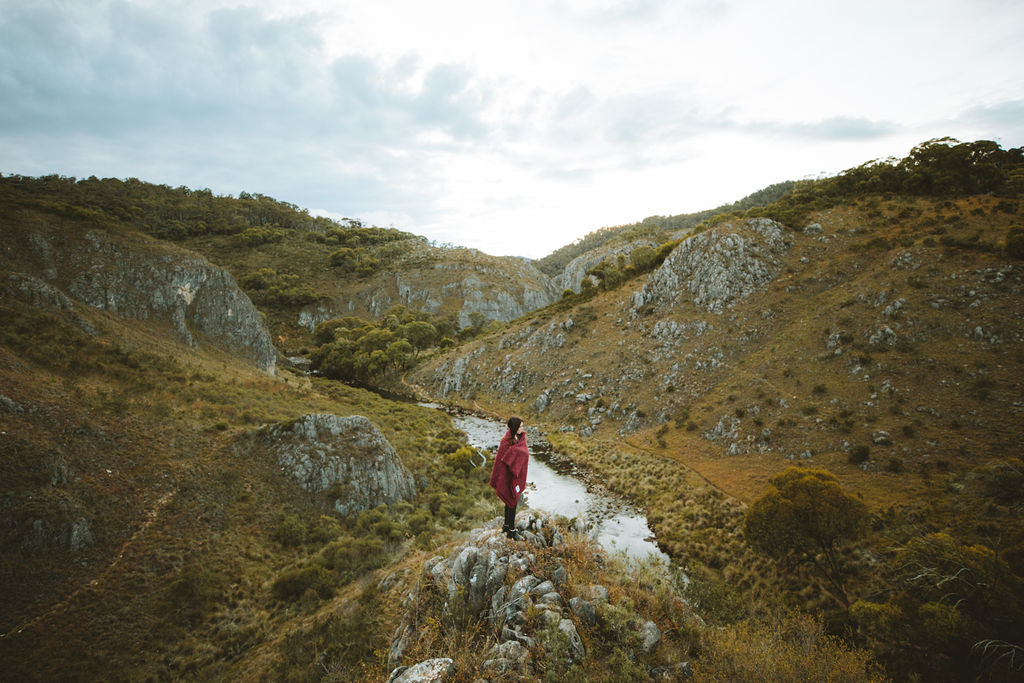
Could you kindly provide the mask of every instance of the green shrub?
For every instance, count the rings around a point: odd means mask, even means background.
[[[899,473],[903,471],[904,467],[903,459],[896,456],[890,456],[887,461],[885,466],[885,470],[892,473]]]
[[[274,532],[274,538],[283,545],[288,547],[292,547],[300,545],[306,541],[307,535],[307,530],[305,524],[297,514],[288,514],[282,518]]]
[[[848,455],[848,462],[854,465],[858,465],[868,460],[870,456],[870,447],[863,444],[858,444],[852,447]]]
[[[170,594],[177,612],[188,619],[195,619],[203,615],[215,602],[222,592],[225,582],[224,577],[197,564],[190,564],[183,567],[169,586]]]
[[[1006,238],[1006,252],[1010,257],[1018,259],[1024,259],[1024,226],[1020,225],[1015,225],[1009,228]]]
[[[321,566],[309,566],[304,568],[285,571],[275,579],[272,588],[273,595],[281,600],[295,600],[302,597],[307,591],[311,590],[318,596],[323,599],[331,597],[335,589],[335,582],[331,573]]]
[[[387,558],[383,539],[374,537],[354,537],[346,535],[329,544],[321,551],[320,556],[328,569],[333,570],[342,581],[348,581],[383,565]]]

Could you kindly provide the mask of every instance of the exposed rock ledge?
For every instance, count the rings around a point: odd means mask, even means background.
[[[194,330],[219,344],[250,359],[266,372],[275,373],[277,353],[259,313],[228,272],[189,252],[132,237],[113,235],[97,228],[80,236],[44,231],[28,233],[25,240],[30,257],[44,281],[24,277],[10,284],[22,290],[31,289],[32,298],[53,307],[67,309],[72,305],[67,295],[89,306],[110,311],[124,317],[170,324],[176,336],[184,343],[195,346]]]
[[[570,576],[564,557],[570,542],[587,533],[586,524],[574,519],[569,528],[559,528],[551,519],[532,515],[522,517],[516,522],[523,541],[509,542],[499,528],[502,522],[500,517],[470,532],[470,541],[453,549],[448,555],[429,558],[405,601],[405,613],[390,642],[387,664],[391,670],[389,683],[448,680],[458,673],[445,651],[433,653],[442,656],[422,661],[407,661],[407,653],[415,651],[425,625],[440,623],[454,631],[485,623],[495,635],[492,647],[484,654],[479,671],[492,680],[529,680],[548,667],[544,660],[564,651],[571,662],[585,667],[590,657],[579,629],[586,633],[614,610],[620,614],[630,609],[626,603],[611,607],[609,589],[589,582],[586,577]],[[662,632],[653,621],[633,612],[627,620],[636,630],[624,639],[632,657],[641,651],[650,656],[662,642]],[[669,668],[650,666],[647,673],[658,680],[688,680],[693,674],[688,661]],[[695,627],[703,627],[704,621],[687,606],[688,618]],[[531,611],[542,614],[539,630],[526,614]],[[383,578],[382,585],[392,585],[393,576]]]
[[[308,414],[288,425],[273,425],[262,430],[260,436],[263,445],[276,459],[280,465],[297,479],[301,487],[312,492],[321,492],[340,486],[339,495],[335,502],[336,509],[344,515],[414,497],[416,492],[413,478],[385,437],[369,419],[356,415],[345,417],[329,414]]]
[[[721,314],[725,308],[745,298],[776,278],[781,266],[781,258],[789,248],[781,225],[768,218],[745,220],[737,225],[727,223],[684,240],[649,278],[642,290],[633,295],[632,308],[635,313],[647,304],[658,308],[675,306],[687,299],[708,312]]]

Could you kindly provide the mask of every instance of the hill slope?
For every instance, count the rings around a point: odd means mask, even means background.
[[[1002,151],[991,143],[932,142],[915,149],[907,159],[868,164],[826,181],[803,184],[766,209],[715,217],[689,235],[648,275],[604,279],[601,287],[568,296],[496,333],[434,358],[408,374],[407,381],[427,394],[497,414],[517,414],[552,433],[551,440],[607,485],[644,505],[662,547],[697,574],[708,570],[752,601],[776,591],[811,610],[825,609],[837,631],[849,627],[851,618],[895,676],[922,675],[944,681],[992,670],[990,658],[968,655],[985,638],[1018,644],[1023,636],[1009,606],[1024,597],[1024,528],[1021,524],[1024,369],[1024,268],[1021,264],[1024,162],[1021,150]],[[873,510],[872,531],[843,560],[855,595],[865,596],[850,612],[810,578],[759,564],[741,538],[743,506],[764,493],[769,478],[793,464],[827,469]],[[1008,576],[1007,595],[953,608],[958,625],[948,639],[919,617],[942,602],[908,566],[948,566],[970,546],[992,559],[992,571]],[[716,506],[715,497],[695,494],[691,473],[697,474],[740,506]],[[989,608],[995,616],[986,628],[975,621]]]

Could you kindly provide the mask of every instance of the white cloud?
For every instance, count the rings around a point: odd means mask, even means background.
[[[781,3],[540,0],[496,4],[465,1],[411,2],[201,2],[109,1],[78,7],[73,2],[0,3],[0,172],[113,175],[229,192],[256,191],[330,214],[358,217],[489,251],[540,256],[600,226],[713,207],[780,180],[840,170],[877,157],[905,154],[916,143],[938,136],[997,139],[1006,147],[1024,144],[1023,6],[1014,2],[941,0],[926,6],[870,0],[842,5],[796,0]]]

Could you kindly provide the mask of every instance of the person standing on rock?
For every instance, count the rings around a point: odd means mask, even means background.
[[[515,528],[515,512],[520,495],[525,488],[529,458],[525,429],[521,418],[513,416],[507,422],[508,430],[501,440],[493,463],[490,484],[495,490],[499,498],[505,505],[503,530],[507,537],[516,540],[521,539]]]

